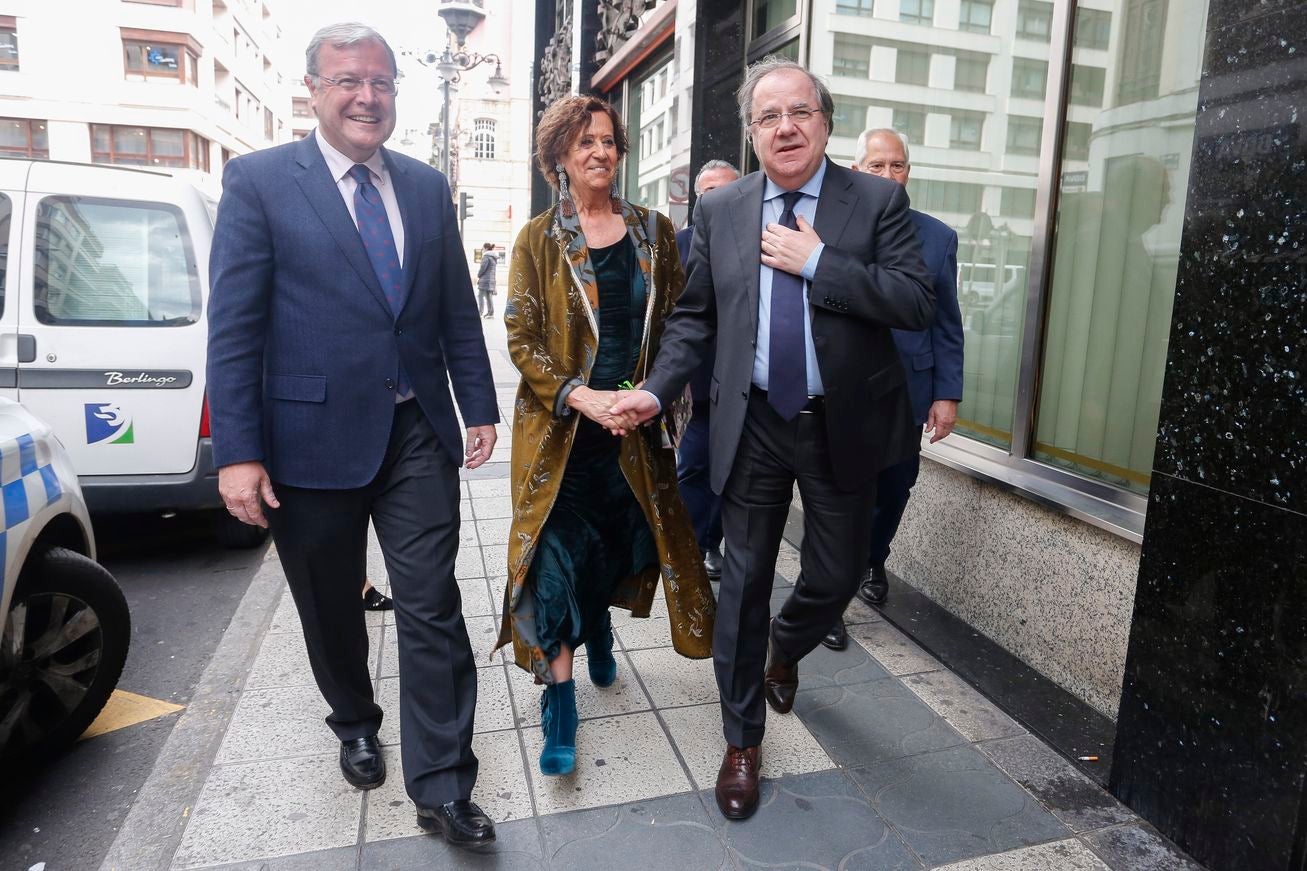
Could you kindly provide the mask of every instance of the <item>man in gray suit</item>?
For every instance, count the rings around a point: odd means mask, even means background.
[[[686,288],[666,328],[655,365],[645,384],[613,406],[628,422],[647,421],[675,399],[715,337],[717,352],[710,389],[712,488],[721,494],[726,551],[714,639],[714,660],[727,746],[715,789],[718,806],[727,819],[745,819],[755,812],[766,704],[783,715],[794,705],[800,659],[814,649],[851,600],[863,571],[877,472],[917,451],[918,436],[891,328],[923,329],[933,316],[933,294],[901,185],[839,167],[824,156],[833,118],[833,100],[825,84],[797,63],[772,56],[750,67],[739,92],[739,112],[762,170],[697,200]],[[775,562],[796,480],[805,505],[800,577],[768,628]]]

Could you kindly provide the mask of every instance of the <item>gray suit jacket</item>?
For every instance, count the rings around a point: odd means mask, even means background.
[[[928,327],[934,314],[934,296],[903,188],[892,181],[842,168],[828,161],[813,226],[825,245],[809,294],[813,337],[826,399],[826,436],[839,487],[850,492],[864,486],[883,468],[910,456],[919,446],[919,428],[914,422],[903,370],[890,328],[918,330]],[[711,477],[713,489],[720,493],[728,479],[743,428],[752,376],[758,320],[760,234],[765,175],[757,171],[732,184],[707,193],[696,202],[686,288],[666,326],[656,364],[645,386],[667,407],[677,397],[715,336],[717,350],[711,385]]]

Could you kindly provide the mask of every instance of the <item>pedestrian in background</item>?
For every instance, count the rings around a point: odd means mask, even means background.
[[[331,711],[326,721],[341,743],[339,762],[346,781],[365,790],[382,785],[387,771],[376,736],[382,721],[368,666],[368,636],[359,599],[370,520],[376,531],[388,571],[398,636],[402,765],[408,794],[417,806],[418,824],[457,845],[482,845],[495,839],[493,822],[469,799],[479,772],[472,746],[477,674],[453,573],[459,538],[459,465],[475,468],[489,459],[495,443],[496,396],[446,178],[431,167],[382,147],[394,129],[397,74],[394,53],[377,31],[356,23],[319,29],[308,46],[306,80],[320,126],[305,139],[228,161],[212,244],[208,396],[220,492],[229,511],[243,522],[270,527],[302,623],[310,666]],[[449,387],[450,378],[467,431],[464,444]]]
[[[933,297],[901,186],[837,166],[824,155],[833,124],[834,102],[824,82],[794,61],[773,55],[749,67],[739,93],[739,112],[762,170],[697,200],[686,290],[667,325],[658,357],[643,389],[624,394],[611,413],[646,420],[677,398],[715,338],[717,351],[712,388],[711,472],[714,489],[721,493],[726,548],[713,647],[726,747],[714,791],[719,809],[729,819],[744,819],[756,812],[766,707],[789,714],[798,688],[798,662],[819,644],[854,595],[866,558],[866,536],[875,499],[876,473],[916,450],[919,439],[890,328],[924,329],[933,314]],[[768,626],[776,558],[797,482],[805,508],[801,569],[793,590]]]
[[[678,446],[678,481],[682,497],[689,512],[707,576],[714,581],[720,579],[722,567],[721,543],[722,537],[720,498],[711,487],[709,449],[710,417],[710,386],[715,357],[715,345],[709,349],[689,383],[693,403],[692,416]],[[739,179],[739,171],[727,161],[716,159],[706,162],[699,170],[694,183],[696,197]],[[675,234],[682,267],[686,268],[694,226],[688,225]]]
[[[493,242],[485,242],[483,249],[483,254],[479,264],[477,276],[479,312],[484,319],[494,318],[494,298],[496,291],[496,275],[498,260]]]
[[[909,216],[922,247],[923,257],[933,281],[936,300],[935,317],[925,330],[891,330],[904,369],[915,421],[931,434],[931,445],[948,436],[954,428],[963,387],[963,330],[956,286],[958,235],[942,221],[910,208]],[[877,477],[875,507],[870,527],[868,562],[856,595],[872,606],[885,603],[888,590],[885,562],[920,468],[920,453],[918,449],[901,462],[883,469]],[[907,138],[895,130],[883,128],[865,131],[858,140],[854,169],[907,185],[911,168]],[[822,641],[828,648],[843,649],[848,643],[842,616]]]
[[[654,428],[616,437],[608,431],[619,427],[609,412],[623,386],[643,379],[684,281],[669,219],[619,197],[616,171],[629,141],[619,116],[608,103],[592,95],[561,98],[546,109],[536,131],[538,169],[560,193],[560,203],[532,219],[515,240],[505,316],[509,354],[522,375],[516,398],[511,461],[513,518],[508,549],[508,576],[499,647],[512,640],[516,663],[545,685],[541,703],[544,746],[538,762],[542,775],[563,775],[574,770],[578,723],[572,662],[577,646],[585,645],[590,682],[606,688],[617,678],[609,606],[623,607],[639,618],[649,615],[659,578],[663,581],[674,648],[685,657],[709,657],[715,605],[687,514],[677,490],[674,452]]]

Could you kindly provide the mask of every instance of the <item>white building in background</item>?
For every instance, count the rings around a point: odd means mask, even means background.
[[[291,139],[289,85],[303,61],[287,64],[282,53],[275,0],[0,0],[0,156],[46,157],[61,160],[165,167],[193,174],[200,185],[216,195],[223,164],[230,157]]]

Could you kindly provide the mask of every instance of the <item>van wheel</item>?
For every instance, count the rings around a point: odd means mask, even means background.
[[[243,523],[229,514],[223,512],[215,515],[213,527],[214,536],[220,545],[229,549],[251,549],[262,545],[267,539],[269,532],[266,528]]]
[[[94,721],[115,688],[126,659],[130,637],[130,618],[127,602],[111,573],[89,558],[65,548],[52,548],[30,556],[19,577],[0,641],[0,760],[29,762],[39,760],[73,742]]]

